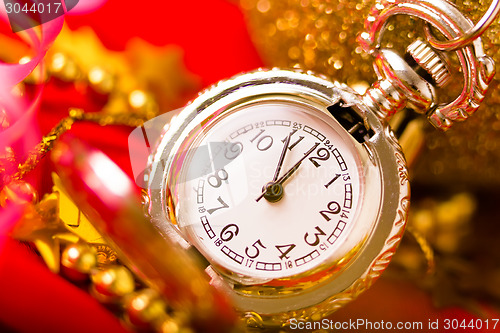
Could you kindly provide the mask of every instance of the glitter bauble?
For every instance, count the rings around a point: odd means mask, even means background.
[[[351,1],[347,0],[241,0],[240,3],[246,14],[253,39],[267,66],[298,67],[327,75],[332,79],[349,84],[367,86],[375,80],[371,56],[364,54],[356,40],[357,35],[363,32],[364,21],[370,10],[378,2],[374,0]],[[458,183],[474,186],[498,186],[500,182],[500,173],[496,171],[500,162],[500,93],[499,84],[500,74],[497,74],[490,86],[487,96],[478,112],[465,122],[456,124],[446,134],[435,130],[429,125],[426,131],[426,148],[414,170],[415,183],[440,184],[448,185]],[[422,22],[403,15],[390,18],[382,45],[402,52],[416,37],[423,36]],[[482,37],[485,52],[497,62],[497,73],[500,73],[500,25],[497,19]],[[490,1],[474,0],[459,0],[455,3],[461,12],[475,22],[479,21],[489,6]],[[457,79],[444,89],[438,90],[442,101],[449,101],[455,98],[461,87],[461,79]]]

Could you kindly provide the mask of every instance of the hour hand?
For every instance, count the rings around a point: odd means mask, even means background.
[[[302,158],[282,176],[274,182],[267,183],[263,192],[256,200],[258,202],[263,197],[270,202],[276,202],[282,199],[284,193],[283,188],[283,183],[290,178],[293,173],[297,170],[305,158],[307,158],[316,148],[320,143],[318,142],[306,152]]]
[[[289,135],[285,138],[283,148],[279,158],[275,173],[273,178],[271,182],[267,183],[263,188],[263,192],[261,196],[255,201],[259,201],[264,195],[268,189],[269,186],[275,183],[279,176],[284,160],[287,151],[289,146],[289,144],[291,137],[297,130],[294,130],[289,133]],[[282,192],[282,188],[283,187],[279,186],[274,188],[279,191],[280,187]]]

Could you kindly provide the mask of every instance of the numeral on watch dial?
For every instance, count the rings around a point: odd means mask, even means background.
[[[327,208],[329,210],[324,210],[319,212],[323,217],[326,221],[330,221],[331,219],[329,215],[331,215],[338,214],[341,210],[341,208],[339,204],[335,201],[332,201],[328,203]]]
[[[228,179],[228,174],[226,170],[222,168],[222,169],[217,170],[214,174],[210,175],[207,180],[210,185],[215,188],[217,188],[221,186],[222,185],[222,181],[224,181]]]
[[[220,209],[226,208],[230,208],[229,207],[223,200],[220,196],[217,199],[222,206],[210,209],[207,209],[207,211],[209,214],[213,214],[216,211]]]
[[[277,245],[275,246],[281,254],[279,258],[282,259],[289,259],[289,258],[288,254],[297,246],[294,244],[289,244],[287,245]]]
[[[252,246],[252,248],[246,247],[245,252],[245,253],[248,257],[253,259],[260,255],[260,251],[259,247],[264,249],[266,248],[262,243],[260,239],[258,239]]]
[[[309,237],[309,233],[307,233],[304,235],[304,239],[307,244],[311,246],[315,246],[319,244],[320,242],[320,236],[326,236],[325,232],[318,226],[317,226],[314,228],[318,231],[313,235],[314,239],[312,242],[308,240],[313,237]]]
[[[261,129],[259,133],[253,138],[249,141],[253,143],[256,139],[257,141],[257,149],[261,151],[264,151],[268,149],[272,146],[273,142],[273,138],[269,135],[261,136],[265,131],[264,129]]]

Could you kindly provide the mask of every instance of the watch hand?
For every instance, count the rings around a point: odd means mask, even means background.
[[[281,177],[276,181],[276,184],[281,184],[281,185],[298,169],[303,160],[309,156],[315,149],[320,143],[319,142],[317,143],[307,151],[301,159],[291,168]]]
[[[296,130],[291,131],[285,140],[284,144],[278,163],[272,182],[276,182],[276,180],[277,180],[283,164],[286,153],[288,149],[286,148],[288,148],[291,137],[296,131]]]
[[[262,194],[256,199],[257,202],[264,197],[271,202],[276,202],[282,199],[283,193],[283,183],[290,178],[290,177],[299,167],[305,158],[307,158],[315,149],[320,143],[318,142],[305,153],[303,157],[282,176],[275,182],[271,182],[266,185],[264,190]]]

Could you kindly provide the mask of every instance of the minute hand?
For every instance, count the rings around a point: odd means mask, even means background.
[[[304,154],[304,155],[299,161],[295,163],[295,165],[291,168],[281,177],[276,181],[276,184],[280,184],[281,185],[298,169],[300,165],[303,161],[306,158],[311,154],[320,143],[318,142],[308,151]]]
[[[278,163],[272,182],[276,182],[277,180],[283,164],[286,153],[287,152],[291,136],[297,131],[295,130],[291,132],[290,132],[288,136],[286,138],[284,144]]]

